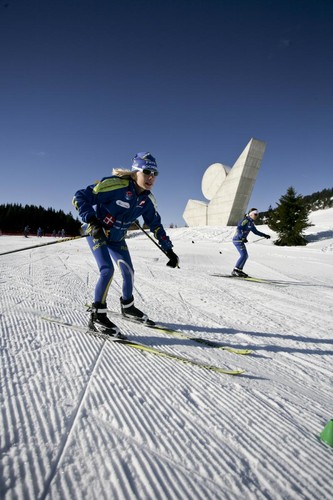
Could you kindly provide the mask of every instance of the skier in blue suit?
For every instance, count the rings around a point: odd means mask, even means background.
[[[256,229],[254,222],[259,214],[258,210],[255,208],[251,208],[247,214],[238,223],[236,231],[233,238],[233,243],[238,251],[240,255],[232,272],[232,275],[236,277],[249,277],[244,271],[243,273],[243,268],[248,258],[248,253],[245,244],[248,241],[247,238],[250,231],[257,235],[265,238],[270,240],[270,236],[261,232]]]
[[[120,299],[122,314],[127,317],[141,321],[149,321],[146,315],[134,306],[133,290],[134,280],[134,270],[125,236],[131,225],[141,216],[158,241],[162,249],[169,258],[167,265],[173,268],[178,267],[179,259],[172,249],[173,245],[163,227],[160,216],[157,211],[156,201],[151,191],[159,172],[155,158],[148,152],[140,152],[134,157],[131,170],[113,169],[113,176],[105,177],[100,181],[76,192],[73,203],[84,223],[88,243],[98,265],[100,274],[95,290],[94,302],[92,305],[89,325],[91,329],[115,336],[121,336],[117,327],[107,316],[106,312],[107,306],[106,301],[109,288],[111,284],[114,272],[114,266],[113,261],[118,265],[123,278],[122,295]]]

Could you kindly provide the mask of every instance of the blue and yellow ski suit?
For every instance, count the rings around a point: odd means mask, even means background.
[[[134,270],[128,248],[125,240],[125,236],[130,226],[141,216],[155,236],[164,251],[170,250],[173,246],[162,225],[160,216],[157,211],[156,201],[152,193],[147,190],[137,195],[135,182],[129,177],[110,176],[104,178],[99,182],[75,193],[73,203],[84,223],[83,228],[87,229],[89,223],[94,216],[107,225],[104,238],[94,239],[88,235],[87,240],[99,268],[100,276],[95,289],[95,302],[106,303],[106,298],[114,273],[113,259],[121,271],[123,279],[122,297],[125,301],[132,297],[134,278]]]
[[[240,256],[236,263],[235,267],[240,270],[242,270],[248,258],[248,253],[245,244],[250,231],[257,235],[263,237],[267,235],[257,230],[253,220],[247,215],[238,222],[237,226],[236,231],[233,237],[233,243],[240,254]]]

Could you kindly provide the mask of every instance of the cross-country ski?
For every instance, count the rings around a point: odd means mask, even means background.
[[[228,369],[200,362],[199,361],[165,351],[161,349],[139,342],[139,341],[124,337],[116,337],[91,330],[81,325],[74,324],[55,318],[44,316],[42,316],[42,320],[58,324],[89,335],[95,337],[102,339],[105,341],[109,341],[127,346],[141,351],[187,364],[226,375],[239,375],[245,372],[244,370],[238,369]]]

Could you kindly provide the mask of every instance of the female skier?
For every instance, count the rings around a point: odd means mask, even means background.
[[[118,265],[123,278],[122,295],[120,301],[122,314],[126,317],[143,322],[147,321],[153,324],[144,313],[135,307],[133,298],[134,270],[125,238],[126,233],[130,226],[141,216],[158,241],[162,249],[169,258],[167,265],[173,268],[178,267],[179,259],[172,249],[173,245],[166,233],[161,223],[161,219],[156,209],[156,201],[151,191],[159,172],[155,158],[148,152],[140,152],[135,155],[131,170],[114,169],[111,176],[103,178],[100,182],[77,191],[73,199],[73,203],[84,223],[88,243],[99,268],[100,275],[96,285],[88,328],[118,337],[122,337],[117,326],[111,322],[106,313],[107,306],[106,301],[108,292],[114,273],[114,266],[112,260]]]

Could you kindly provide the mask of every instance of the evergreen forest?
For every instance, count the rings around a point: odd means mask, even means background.
[[[14,204],[2,204],[0,207],[0,232],[8,234],[22,234],[27,226],[29,227],[29,234],[37,234],[37,231],[40,227],[43,235],[60,234],[68,236],[74,236],[79,234],[81,223],[78,219],[74,219],[71,213],[66,214],[61,210],[57,211],[51,208],[46,209],[41,206]]]

